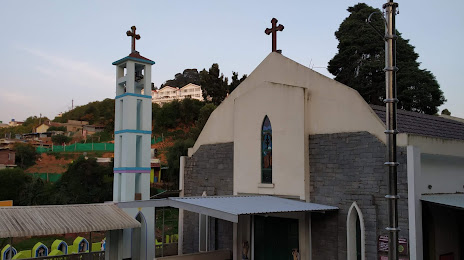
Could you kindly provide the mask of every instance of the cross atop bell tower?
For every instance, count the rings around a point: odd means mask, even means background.
[[[131,51],[131,53],[137,51],[135,50],[135,46],[136,40],[139,40],[141,38],[139,34],[136,34],[136,26],[132,26],[131,29],[131,31],[127,31],[126,34],[128,36],[132,38]]]

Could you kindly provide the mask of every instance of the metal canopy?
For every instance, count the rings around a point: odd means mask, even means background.
[[[457,194],[443,194],[423,195],[421,196],[421,200],[424,201],[453,207],[457,208],[464,209],[464,194],[460,194],[456,193]]]
[[[178,208],[226,220],[231,222],[238,223],[238,216],[242,215],[290,212],[320,212],[324,211],[337,210],[337,207],[311,203],[271,196],[210,196],[208,197],[180,197],[157,200],[142,201],[118,203],[118,206],[122,208],[147,207],[162,207],[166,206]]]
[[[112,203],[104,204],[63,205],[47,206],[22,206],[0,207],[0,238],[11,237],[39,236],[44,235],[86,232],[114,230],[129,228],[136,228],[141,226],[139,222]]]

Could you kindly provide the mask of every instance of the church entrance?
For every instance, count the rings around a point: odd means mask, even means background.
[[[299,230],[298,225],[298,219],[293,219],[272,217],[254,216],[254,260],[293,260],[292,251],[294,249],[298,249],[299,245],[298,234]]]

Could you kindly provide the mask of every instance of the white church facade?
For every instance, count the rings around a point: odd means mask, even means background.
[[[267,195],[295,201],[325,205],[326,211],[303,210],[299,212],[287,212],[280,204],[270,205],[274,211],[239,215],[238,224],[210,217],[205,231],[208,235],[207,248],[213,250],[228,248],[233,250],[235,259],[240,259],[245,243],[251,245],[246,259],[283,259],[276,256],[291,256],[294,249],[299,251],[300,259],[386,259],[387,251],[385,241],[387,222],[387,168],[384,164],[386,151],[385,140],[384,108],[368,105],[355,90],[315,72],[273,51],[212,114],[195,144],[181,162],[181,195],[187,198],[203,195],[221,197],[250,197],[248,206],[253,207],[253,197]],[[457,259],[463,257],[464,159],[464,123],[400,110],[398,117],[398,161],[398,176],[400,243],[400,259],[434,259],[451,254]],[[205,250],[198,226],[201,216],[185,211],[181,213],[183,254]]]

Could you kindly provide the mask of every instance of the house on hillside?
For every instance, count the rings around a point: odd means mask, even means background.
[[[40,124],[33,129],[33,132],[36,133],[44,133],[48,132],[48,129],[53,126],[58,127],[63,126],[63,124],[55,122],[49,121],[51,120],[46,120],[45,122]]]
[[[181,88],[177,88],[169,86],[166,86],[161,89],[157,90],[152,90],[152,102],[160,105],[161,106],[166,103],[171,102],[175,100],[182,100],[188,98],[204,101],[201,87],[192,83],[190,83]]]
[[[180,252],[189,253],[232,248],[234,259],[258,259],[288,259],[298,250],[299,259],[387,259],[387,199],[388,168],[384,165],[386,161],[385,108],[368,105],[357,91],[322,75],[274,51],[223,101],[211,115],[195,144],[181,160],[181,174],[180,178],[181,200],[204,215],[181,210],[179,214]],[[398,118],[398,205],[400,247],[400,259],[438,259],[447,255],[461,260],[464,256],[464,154],[464,123],[435,116],[399,111]]]
[[[87,121],[72,120],[68,120],[68,122],[66,123],[62,123],[62,126],[65,126],[67,132],[80,132],[82,131],[84,126],[87,125],[89,125],[89,122]]]
[[[9,148],[0,148],[0,170],[1,168],[10,167],[15,167],[15,151]]]
[[[15,119],[11,119],[10,123],[9,121],[9,126],[12,127],[21,125],[25,122],[17,121]]]

